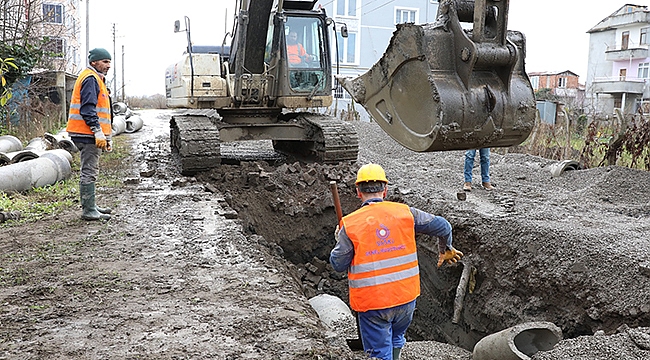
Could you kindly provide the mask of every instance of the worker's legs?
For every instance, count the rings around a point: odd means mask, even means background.
[[[482,182],[485,183],[490,183],[489,166],[490,168],[490,148],[481,148],[480,150],[479,148],[480,165]]]
[[[412,321],[416,303],[415,299],[412,302],[393,308],[394,312],[392,331],[392,340],[393,354],[398,356],[393,358],[393,360],[398,360],[400,351],[406,343],[405,334]]]
[[[81,164],[80,183],[83,184],[93,183],[96,182],[99,171],[99,158],[101,153],[101,149],[97,148],[94,143],[75,143],[80,151],[80,160]]]
[[[411,323],[415,306],[415,300],[409,303],[388,309],[380,310],[373,310],[358,313],[359,319],[359,324],[364,350],[370,357],[385,360],[393,360],[394,348],[402,348],[406,342],[405,333]]]
[[[472,182],[472,172],[474,165],[474,161],[476,154],[476,150],[471,149],[473,150],[468,150],[465,152],[464,173],[464,178],[465,182],[470,183]]]
[[[464,180],[467,184],[472,182],[472,172],[474,164],[475,154],[476,156],[476,150],[468,150],[465,152],[464,173]]]
[[[99,171],[99,157],[102,150],[97,148],[94,143],[75,143],[80,151],[81,168],[80,179],[80,195],[82,207],[82,219],[87,220],[97,220],[101,219],[106,220],[110,219],[110,215],[106,215],[111,209],[101,209],[105,212],[100,212],[95,203],[95,182],[97,179]]]

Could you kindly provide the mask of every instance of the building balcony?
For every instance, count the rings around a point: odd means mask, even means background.
[[[608,49],[606,52],[606,60],[614,62],[619,61],[628,61],[634,59],[643,59],[648,58],[650,53],[646,44],[645,47],[639,47],[624,49]]]
[[[631,78],[610,77],[608,78],[595,78],[592,84],[593,88],[593,92],[597,93],[616,94],[626,93],[631,94],[643,94],[645,87],[645,79]]]

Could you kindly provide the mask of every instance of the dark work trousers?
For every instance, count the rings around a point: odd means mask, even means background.
[[[94,143],[74,143],[80,151],[81,170],[80,177],[80,184],[86,184],[93,183],[97,181],[99,170],[99,158],[101,153],[101,149],[97,148]]]

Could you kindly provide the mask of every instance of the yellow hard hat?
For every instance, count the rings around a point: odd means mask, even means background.
[[[385,173],[384,169],[380,165],[372,163],[364,165],[358,170],[357,177],[355,184],[358,184],[363,182],[378,181],[388,183]]]

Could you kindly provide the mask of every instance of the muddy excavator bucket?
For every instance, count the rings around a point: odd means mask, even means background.
[[[535,123],[536,105],[533,90],[524,69],[525,39],[522,33],[507,30],[508,0],[444,0],[440,2],[436,23],[422,25],[404,24],[398,26],[384,55],[368,72],[356,78],[336,77],[342,86],[350,93],[354,100],[363,105],[377,123],[394,139],[411,150],[421,152],[472,149],[487,147],[506,147],[520,144],[528,137]],[[473,23],[473,29],[463,30],[460,22]]]

